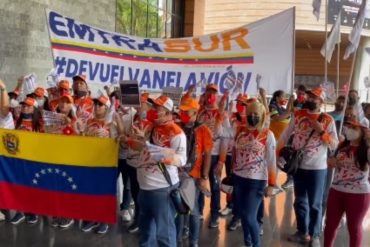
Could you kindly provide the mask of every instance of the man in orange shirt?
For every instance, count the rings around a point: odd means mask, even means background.
[[[211,193],[207,190],[208,176],[211,165],[211,153],[213,146],[213,142],[211,130],[204,124],[200,124],[196,122],[197,117],[197,113],[200,107],[198,101],[191,97],[182,100],[179,107],[180,111],[180,118],[183,130],[187,138],[187,155],[188,159],[184,170],[195,180],[196,185],[195,199],[196,197],[194,208],[191,212],[189,222],[189,234],[190,232],[189,246],[194,247],[198,246],[200,223],[199,207],[198,202],[199,193],[201,192],[207,194]],[[178,241],[182,238],[182,233],[184,225],[183,215],[178,215],[177,229],[179,234]]]

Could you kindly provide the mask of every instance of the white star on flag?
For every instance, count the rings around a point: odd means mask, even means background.
[[[57,173],[58,175],[60,171],[57,167],[55,170],[56,175]]]
[[[77,187],[74,183],[72,186],[73,191],[74,190],[78,189],[77,188]]]
[[[52,173],[52,169],[50,168],[47,169],[49,173]]]
[[[46,172],[43,168],[41,171],[41,174],[46,174]]]
[[[72,177],[69,177],[68,180],[71,184],[73,181]]]
[[[39,173],[36,173],[35,176],[37,178],[41,177],[40,176]]]
[[[33,184],[37,184],[38,183],[36,179],[33,179]]]
[[[64,171],[62,174],[63,177],[66,177],[67,175],[66,171],[65,173]]]

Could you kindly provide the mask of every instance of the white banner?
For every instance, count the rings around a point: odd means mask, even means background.
[[[256,77],[257,73],[262,76],[261,86],[271,92],[280,89],[290,92],[293,79],[294,49],[294,7],[268,18],[234,29],[203,36],[177,39],[157,39],[136,37],[107,31],[87,25],[53,11],[47,10],[47,16],[52,50],[57,73],[61,76],[69,79],[78,74],[86,75],[88,82],[107,84],[122,80],[137,80],[141,89],[159,90],[165,87],[183,87],[185,91],[189,86],[202,81],[209,83],[215,83],[219,86],[220,92],[237,89],[251,94],[257,93]]]

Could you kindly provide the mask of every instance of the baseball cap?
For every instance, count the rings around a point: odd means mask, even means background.
[[[68,100],[69,103],[74,103],[73,97],[72,96],[68,94],[65,94],[61,96],[59,100],[64,99],[64,98]]]
[[[248,99],[248,95],[246,94],[239,94],[237,97],[236,101],[238,101],[242,103],[246,102]]]
[[[181,103],[179,107],[180,110],[185,111],[195,110],[199,110],[200,106],[197,100],[191,97],[189,97],[181,101]]]
[[[99,97],[92,100],[95,102],[99,102],[108,107],[108,109],[111,105],[109,98],[103,95],[102,95]]]
[[[25,105],[37,107],[38,106],[37,102],[34,98],[28,97],[24,99],[20,104],[25,104]]]
[[[80,79],[86,83],[86,76],[84,75],[76,75],[78,76],[74,76],[73,79],[74,80]]]
[[[325,93],[322,87],[317,87],[315,88],[314,88],[311,90],[306,91],[307,94],[310,94],[320,98],[324,101],[325,99]]]
[[[218,92],[218,86],[216,84],[210,83],[212,84],[208,84],[206,87],[206,91],[210,90],[214,90],[214,91]]]
[[[165,107],[167,110],[172,111],[174,106],[172,99],[167,96],[163,95],[162,95],[157,98],[153,100],[154,99],[148,99],[149,102],[159,106]]]

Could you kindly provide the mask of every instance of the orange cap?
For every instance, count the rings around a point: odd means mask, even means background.
[[[141,93],[140,100],[141,103],[147,103],[149,98],[149,93]]]
[[[108,109],[111,105],[109,98],[103,95],[100,96],[100,97],[93,99],[95,103],[96,101],[101,103],[108,107]]]
[[[74,100],[72,96],[68,94],[63,94],[59,99],[59,100],[66,99],[67,99],[69,103],[74,103]]]
[[[152,99],[148,99],[149,102],[159,106],[165,107],[167,110],[172,111],[174,106],[172,99],[167,96],[163,95],[160,96],[154,100]]]
[[[78,76],[74,76],[73,79],[74,80],[80,79],[84,81],[86,84],[86,76],[84,75],[76,75]]]
[[[206,87],[206,91],[210,90],[214,90],[214,91],[218,92],[218,86],[217,85],[212,83],[213,84],[208,84]]]
[[[45,89],[41,87],[39,87],[35,89],[34,94],[39,97],[44,97],[45,93]]]
[[[185,111],[195,110],[199,110],[200,106],[197,100],[191,97],[187,97],[186,99],[182,100],[180,105],[179,108],[180,110]]]
[[[21,104],[25,104],[29,106],[32,106],[37,107],[37,101],[33,98],[29,97],[28,96],[25,100],[20,103]]]
[[[70,89],[70,82],[67,80],[61,80],[58,85],[59,88],[62,88],[68,90]]]
[[[242,103],[246,102],[248,99],[248,95],[246,94],[239,94],[237,97],[236,101],[238,101]]]
[[[306,92],[308,94],[310,94],[320,98],[324,101],[325,99],[325,93],[322,87],[315,87],[317,88],[313,88],[313,89]]]

